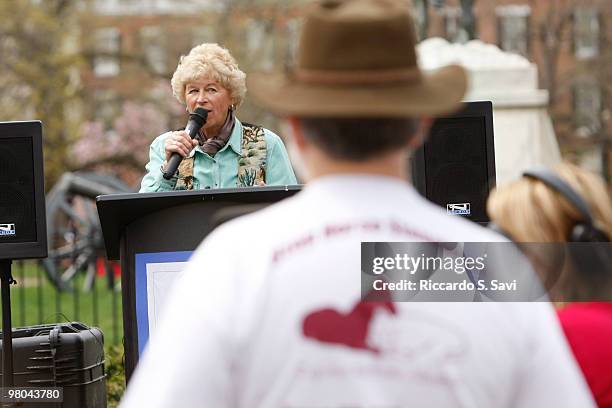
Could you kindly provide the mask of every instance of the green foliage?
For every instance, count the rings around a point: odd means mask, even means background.
[[[124,353],[123,345],[116,345],[107,350],[105,368],[107,376],[106,380],[108,408],[112,408],[117,407],[119,402],[125,391],[125,386]]]

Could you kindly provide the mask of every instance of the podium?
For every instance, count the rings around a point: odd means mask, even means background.
[[[293,195],[300,190],[301,186],[266,186],[229,189],[118,194],[98,196],[96,200],[108,260],[120,260],[121,267],[122,299],[126,379],[131,376],[148,338],[151,322],[150,318],[157,304],[152,305],[150,293],[159,293],[164,281],[160,278],[152,284],[153,276],[175,276],[166,274],[152,275],[152,271],[169,271],[180,267],[189,257],[206,235],[221,223],[236,216],[248,213]],[[164,299],[160,294],[154,299]]]

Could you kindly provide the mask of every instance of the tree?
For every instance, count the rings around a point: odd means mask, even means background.
[[[565,40],[567,29],[571,22],[572,15],[575,5],[574,1],[561,0],[549,3],[547,11],[542,19],[535,24],[536,35],[541,44],[544,86],[549,91],[550,105],[553,107],[557,99],[558,90],[557,85],[558,67],[559,59],[562,47],[566,41]],[[531,0],[531,8],[535,7],[535,0]]]
[[[100,171],[112,174],[119,177],[130,185],[135,186],[141,179],[148,158],[149,146],[156,136],[168,130],[168,122],[166,112],[154,103],[128,101],[123,103],[120,115],[115,119],[111,128],[107,129],[101,121],[87,121],[81,126],[80,137],[71,150],[73,156],[77,158],[75,164],[81,169]]]
[[[70,30],[77,24],[72,24],[78,13],[76,2],[67,0],[18,0],[0,2],[0,19],[3,23],[0,27],[0,94],[0,113],[2,120],[15,120],[38,119],[43,122],[46,187],[50,188],[62,173],[66,170],[69,146],[75,137],[79,119],[78,106],[79,92],[78,68],[81,61],[76,45],[72,46],[76,33]]]

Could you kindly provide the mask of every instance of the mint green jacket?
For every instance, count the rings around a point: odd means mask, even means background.
[[[240,155],[242,132],[242,125],[237,118],[235,125],[227,144],[212,157],[201,150],[198,145],[190,154],[195,156],[194,163],[194,189],[236,188],[238,184],[238,162]],[[285,147],[279,136],[269,130],[264,129],[267,152],[265,180],[266,185],[295,185],[297,181]],[[161,166],[165,158],[164,143],[170,132],[166,132],[155,139],[150,146],[150,159],[146,166],[147,172],[142,181],[139,192],[171,191],[176,189],[177,177],[165,181],[162,175]]]

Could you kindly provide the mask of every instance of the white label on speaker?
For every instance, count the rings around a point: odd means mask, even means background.
[[[470,215],[471,213],[470,207],[470,203],[453,203],[451,204],[447,204],[447,212],[448,214],[457,215]]]
[[[12,224],[0,224],[0,236],[15,236],[16,234],[15,227],[15,223],[10,223]]]

